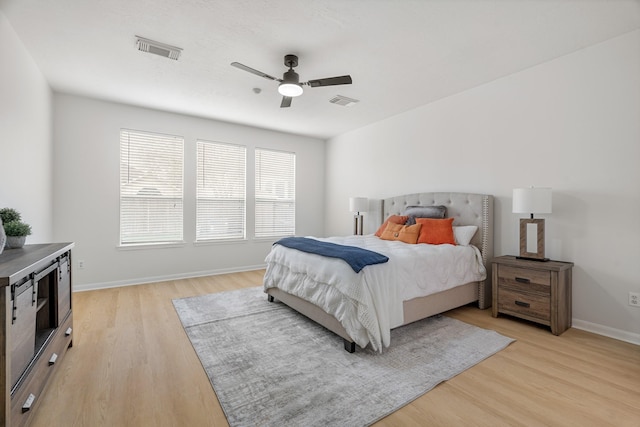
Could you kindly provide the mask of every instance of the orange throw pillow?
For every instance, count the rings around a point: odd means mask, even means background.
[[[409,217],[408,216],[392,215],[387,218],[387,220],[379,227],[380,228],[376,231],[375,236],[380,237],[386,228],[389,223],[404,225],[407,221]]]
[[[418,239],[418,243],[437,244],[450,244],[455,245],[455,239],[452,225],[454,218],[437,219],[425,218],[416,218],[416,223],[422,225],[420,235]]]
[[[416,244],[420,234],[421,224],[417,224],[409,226],[399,224],[389,223],[380,237],[381,239],[386,240],[390,240],[401,241],[405,243],[412,244]]]

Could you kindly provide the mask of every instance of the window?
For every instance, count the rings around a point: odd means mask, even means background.
[[[128,130],[121,130],[120,135],[120,245],[129,245],[155,243],[168,243],[181,242],[183,238],[183,148],[184,140],[180,137]]]
[[[197,141],[197,185],[196,240],[229,239],[245,239],[246,190],[245,192],[246,147],[241,146],[215,142]]]
[[[295,235],[295,154],[291,153],[260,149],[256,149],[255,156],[255,237],[260,238]]]

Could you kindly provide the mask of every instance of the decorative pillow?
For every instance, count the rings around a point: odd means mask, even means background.
[[[386,240],[394,240],[401,241],[405,243],[414,244],[417,242],[422,226],[421,224],[416,224],[411,226],[389,223],[380,237],[381,239]]]
[[[472,226],[453,226],[454,237],[455,239],[456,245],[468,246],[470,243],[478,228],[477,226],[470,225]]]
[[[391,223],[403,225],[407,222],[409,216],[392,215],[387,218],[387,220],[379,227],[380,228],[376,231],[375,236],[380,237],[386,228],[389,223]]]
[[[409,218],[406,224],[408,225],[412,225],[416,223],[415,218],[445,218],[447,213],[446,207],[442,205],[436,206],[408,206],[402,214],[405,215],[409,217]]]
[[[455,245],[455,241],[452,224],[454,218],[439,219],[425,218],[416,218],[417,224],[421,224],[422,228],[419,236],[418,243],[439,244],[450,244]]]

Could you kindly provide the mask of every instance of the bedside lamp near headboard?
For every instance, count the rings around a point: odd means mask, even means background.
[[[549,259],[545,257],[545,242],[544,219],[534,219],[534,214],[546,214],[552,212],[552,188],[519,188],[513,189],[513,198],[512,213],[525,213],[530,214],[530,218],[520,218],[520,256],[517,258],[528,259],[538,261],[548,261]]]
[[[355,213],[354,218],[354,235],[363,235],[363,216],[360,212],[367,212],[369,203],[368,198],[364,197],[351,197],[349,200],[350,211]]]

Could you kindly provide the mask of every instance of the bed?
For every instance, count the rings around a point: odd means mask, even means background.
[[[391,329],[474,302],[481,310],[491,306],[490,260],[493,256],[493,196],[484,194],[431,192],[405,195],[383,199],[375,216],[379,225],[392,215],[402,215],[410,206],[446,206],[446,217],[453,218],[453,227],[476,225],[477,229],[467,248],[450,245],[411,245],[400,242],[383,243],[374,235],[334,237],[320,240],[347,245],[362,246],[388,256],[390,262],[366,266],[360,272],[351,271],[344,261],[306,253],[275,244],[266,259],[267,267],[263,285],[270,301],[278,300],[342,337],[346,351],[355,352],[356,344],[362,347],[369,345],[378,352],[390,344],[389,335]],[[399,290],[405,282],[422,281],[434,276],[419,268],[410,267],[410,261],[404,261],[401,251],[435,251],[449,247],[466,257],[464,261],[456,260],[449,268],[457,270],[471,255],[475,260],[474,275],[451,273],[455,283],[449,284],[441,290],[431,290],[425,295],[416,296],[415,292]],[[440,261],[432,261],[432,265],[440,265]]]

